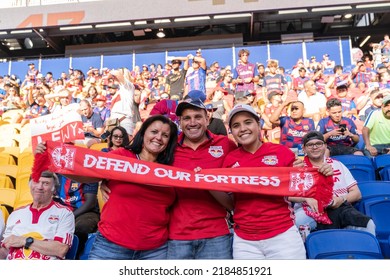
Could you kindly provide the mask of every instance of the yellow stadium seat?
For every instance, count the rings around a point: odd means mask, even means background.
[[[16,190],[14,189],[4,188],[0,188],[0,204],[6,205],[11,207],[13,208],[15,203],[16,195]]]
[[[4,174],[0,174],[0,188],[14,189],[14,185],[10,177]]]
[[[19,114],[23,114],[24,110],[22,109],[12,109],[14,110],[9,110],[5,111],[2,115],[2,119],[5,120],[11,120],[18,116]]]
[[[4,152],[0,154],[0,165],[16,165],[16,163],[15,158],[11,155],[7,153]]]
[[[18,192],[19,188],[20,190],[24,190],[28,189],[29,191],[29,187],[28,183],[30,179],[30,175],[32,175],[28,173],[24,173],[19,175],[18,175],[16,179],[16,183],[15,188]]]
[[[11,155],[15,158],[17,159],[19,157],[20,151],[19,147],[0,147],[0,153],[6,153]]]
[[[27,152],[23,152],[19,154],[18,161],[18,165],[21,166],[31,166],[33,165],[34,157],[33,153],[28,151]]]
[[[94,143],[96,144],[92,144],[90,147],[90,149],[95,150],[101,151],[101,149],[106,148],[108,147],[108,143]]]
[[[25,206],[32,203],[33,201],[33,199],[31,193],[29,188],[27,192],[23,192],[19,194],[19,197],[17,194],[14,205],[14,209]]]
[[[15,179],[16,179],[18,168],[18,166],[14,165],[0,165],[0,174],[3,174],[11,177]]]

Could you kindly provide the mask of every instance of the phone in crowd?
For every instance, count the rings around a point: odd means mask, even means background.
[[[341,132],[344,133],[346,130],[346,124],[340,124],[339,127]]]

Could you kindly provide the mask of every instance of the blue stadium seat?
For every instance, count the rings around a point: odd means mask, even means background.
[[[90,233],[87,240],[83,251],[80,255],[79,259],[82,260],[87,260],[89,255],[89,253],[92,248],[92,246],[96,237],[96,233]]]
[[[329,230],[322,230],[314,232],[308,235],[305,244],[308,258],[311,259],[383,259],[383,257],[379,243],[375,236],[369,233],[357,230],[339,229],[333,229]]]
[[[72,245],[67,253],[65,257],[65,259],[70,260],[75,260],[76,258],[79,243],[79,239],[75,234],[73,237]]]
[[[357,183],[360,190],[362,196],[361,200],[355,203],[354,205],[356,209],[365,214],[364,203],[372,201],[380,201],[390,199],[390,182],[380,181],[366,181],[364,182]]]
[[[382,250],[383,254],[386,258],[390,258],[390,247],[388,242],[390,235],[390,196],[379,200],[375,200],[367,201],[363,203],[364,212],[372,218],[376,226],[376,236],[378,240]]]
[[[385,181],[390,181],[390,154],[382,154],[384,155],[380,155],[373,158],[374,167],[378,176],[378,179]]]
[[[375,168],[371,159],[365,156],[359,155],[339,155],[331,157],[341,162],[349,169],[353,176],[357,181],[359,183],[365,181],[371,181],[376,180]]]

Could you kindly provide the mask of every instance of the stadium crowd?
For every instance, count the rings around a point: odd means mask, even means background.
[[[313,56],[309,60],[299,59],[293,69],[285,69],[282,62],[271,59],[265,64],[250,62],[250,52],[245,49],[239,50],[237,67],[222,66],[216,61],[209,63],[202,56],[201,50],[183,57],[175,57],[165,65],[157,64],[143,65],[130,70],[126,68],[112,69],[91,67],[86,74],[78,69],[68,69],[56,78],[50,72],[40,73],[31,62],[22,81],[14,75],[0,76],[0,114],[13,110],[19,110],[9,122],[27,126],[31,119],[54,113],[67,107],[81,114],[85,139],[73,143],[89,148],[99,143],[105,143],[105,152],[191,169],[227,167],[248,166],[324,166],[322,172],[329,176],[334,175],[325,168],[338,165],[322,159],[337,155],[356,154],[372,157],[382,154],[390,154],[390,69],[389,54],[390,44],[387,34],[382,43],[373,45],[373,55],[358,60],[350,67],[339,66],[326,54],[319,60]],[[161,190],[148,190],[139,206],[133,196],[130,211],[138,213],[136,217],[126,217],[133,226],[122,231],[129,235],[140,226],[143,230],[133,236],[135,241],[126,241],[112,232],[111,226],[120,227],[118,220],[110,218],[105,212],[120,211],[118,203],[126,203],[116,194],[131,187],[131,192],[141,191],[145,186],[109,180],[102,185],[104,197],[115,200],[102,213],[100,222],[97,226],[97,198],[93,199],[88,210],[77,210],[80,206],[70,205],[76,218],[86,212],[94,212],[94,224],[84,235],[98,231],[96,247],[92,250],[94,258],[170,258],[174,259],[193,258],[305,258],[304,247],[298,229],[303,224],[294,224],[289,205],[291,201],[317,212],[317,203],[312,200],[296,198],[278,201],[278,211],[270,211],[276,204],[260,195],[248,205],[248,197],[220,192],[173,190],[160,194]],[[330,206],[334,210],[344,204],[356,202],[360,196],[357,182],[345,168],[339,168],[348,175],[348,186],[338,186],[342,191],[334,190],[334,197]],[[15,251],[6,252],[13,245],[28,248],[34,243],[28,238],[12,243],[13,226],[6,227],[3,242],[3,257],[17,258]],[[366,217],[355,226],[353,217],[346,222],[337,221],[340,227],[356,226],[375,233],[375,226],[370,218]],[[97,195],[97,187],[85,182],[76,182],[83,198]],[[139,220],[146,205],[161,213],[145,220],[152,223],[154,219],[160,219],[156,225],[144,224]],[[205,160],[216,145],[222,149],[223,156],[217,160]],[[160,154],[172,153],[172,141],[177,142],[176,150],[169,161],[162,160]],[[263,210],[255,212],[260,218],[256,219],[248,213],[247,206]],[[170,122],[155,118],[145,124],[146,119],[155,115],[164,115]],[[279,246],[287,240],[293,243],[289,250]],[[37,184],[31,184],[34,201],[37,195]],[[269,225],[269,231],[259,229],[259,222]],[[61,236],[53,236],[54,240],[68,244]],[[267,249],[256,251],[257,244],[264,244]],[[152,147],[152,141],[158,142],[161,148]],[[49,256],[53,253],[44,249],[41,253]],[[261,164],[250,162],[250,158],[256,158]],[[321,159],[314,159],[318,149]],[[379,48],[380,55],[373,56]],[[313,157],[305,160],[305,154]],[[33,249],[40,252],[39,245]],[[141,244],[149,239],[150,244]],[[193,213],[194,204],[198,210]]]

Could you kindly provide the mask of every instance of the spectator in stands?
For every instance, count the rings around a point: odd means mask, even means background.
[[[327,101],[326,105],[327,109],[328,117],[322,118],[319,122],[317,126],[317,130],[324,135],[325,140],[329,151],[326,152],[326,156],[344,155],[347,154],[363,155],[362,151],[354,147],[359,141],[359,136],[356,130],[356,126],[352,119],[347,117],[344,117],[342,113],[342,104],[340,100],[335,98],[332,98]]]
[[[235,94],[234,105],[239,104],[245,104],[252,105],[254,100],[255,100],[255,94],[257,93],[253,92],[253,93],[249,91],[246,91],[242,92],[238,92]]]
[[[255,90],[255,85],[259,80],[257,73],[255,64],[249,62],[250,51],[246,49],[241,49],[238,53],[239,62],[234,71],[233,78],[233,82],[232,82],[235,87],[235,91],[236,93],[240,92],[251,91],[251,92]]]
[[[356,86],[359,84],[357,83],[363,82],[366,86],[373,78],[371,72],[367,71],[367,69],[363,61],[361,60],[360,59],[357,63],[356,67],[352,70],[351,75],[351,77],[353,81]]]
[[[314,70],[313,77],[312,75],[311,80],[313,80],[317,89],[317,91],[325,95],[326,93],[326,89],[325,89],[328,82],[328,77],[324,75],[323,71],[320,67],[319,69]]]
[[[284,78],[286,82],[285,86],[285,90],[287,91],[291,90],[293,81],[291,75],[287,74],[286,75],[285,68],[281,66],[280,65],[277,69],[277,74],[281,74]]]
[[[368,116],[364,124],[362,131],[365,147],[364,153],[366,156],[373,157],[383,154],[390,154],[390,95],[386,95],[383,99],[382,103],[381,110],[372,111]]]
[[[351,118],[355,118],[356,115],[357,117],[357,110],[355,102],[348,97],[348,93],[349,89],[347,85],[343,84],[336,87],[336,95],[335,97],[339,100],[340,100],[342,107],[342,115],[345,117]],[[332,98],[328,98],[328,100],[330,99]]]
[[[305,108],[303,103],[297,100],[294,97],[288,96],[275,111],[274,111],[270,117],[270,120],[273,125],[279,126],[281,130],[280,137],[280,144],[281,144],[294,151],[298,156],[303,156],[302,143],[302,137],[307,133],[315,129],[315,126],[313,120],[309,118],[305,118],[304,115]],[[288,105],[289,107],[290,116],[283,116],[282,113]]]
[[[101,143],[100,136],[104,131],[104,127],[103,122],[98,113],[94,112],[90,103],[86,100],[82,100],[79,104],[80,105],[79,109],[83,123],[83,127],[85,139],[83,140],[76,140],[75,143],[78,144],[85,144],[89,149],[94,143]]]
[[[207,67],[205,58],[198,56],[189,55],[189,59],[192,59],[192,68],[193,70],[189,73],[187,73],[187,75],[185,79],[185,90],[184,97],[186,96],[188,92],[195,90],[199,90],[205,93],[206,93],[206,73]]]
[[[232,210],[232,203],[230,198],[226,193],[213,191],[177,188],[177,200],[173,207],[169,230],[168,259],[228,259],[232,258],[231,245],[231,236],[227,222],[227,210]],[[223,160],[228,153],[236,147],[233,141],[222,135],[214,135],[206,129],[209,123],[206,108],[201,99],[197,98],[203,94],[195,90],[187,95],[191,98],[180,102],[175,112],[180,119],[181,133],[178,140],[175,156],[174,166],[190,170],[222,167]],[[196,204],[196,212],[192,211]]]
[[[31,82],[35,83],[36,81],[36,76],[38,75],[39,71],[39,70],[35,68],[35,64],[34,63],[30,63],[28,64],[29,70],[28,68],[26,77],[29,77]]]
[[[31,104],[26,110],[24,114],[23,118],[21,121],[21,125],[23,126],[28,123],[29,123],[30,119],[49,114],[50,112],[49,108],[45,105],[46,103],[45,95],[43,92],[36,90],[38,89],[33,89],[32,85],[28,93],[28,103]]]
[[[119,149],[121,147],[127,147],[130,143],[129,139],[128,139],[126,131],[123,127],[117,126],[112,129],[108,138],[107,145],[109,146],[106,148],[104,148],[100,151],[106,152],[110,152],[110,151]]]
[[[133,131],[137,122],[141,120],[140,113],[138,107],[140,100],[140,92],[138,91],[136,92],[129,70],[125,68],[119,68],[110,72],[111,76],[115,79],[115,83],[119,84],[119,88],[113,97],[111,103],[110,107],[111,111],[110,119],[118,119],[121,126],[125,128],[128,134],[130,139],[133,137]]]
[[[98,188],[98,183],[81,183],[64,176],[60,174],[56,174],[59,181],[59,185],[54,196],[54,200],[66,206],[73,211],[75,219],[75,235],[77,235],[79,239],[79,244],[77,252],[77,257],[82,253],[89,234],[96,232],[98,223],[100,219],[100,212],[97,198]],[[38,144],[33,154],[42,153],[46,150],[45,143],[43,142]]]
[[[268,60],[267,68],[269,69],[269,73],[265,75],[264,79],[263,90],[263,96],[265,96],[272,91],[279,91],[280,94],[283,95],[285,89],[286,81],[283,75],[282,74],[278,74],[277,75],[276,70],[278,67],[278,62],[275,60],[270,60],[269,62]]]
[[[184,89],[185,79],[189,65],[189,56],[185,57],[175,57],[172,61],[172,73],[169,73],[166,78],[165,91],[165,92],[169,94],[171,98],[173,97],[177,100],[181,100],[183,97],[184,93]],[[182,69],[180,69],[180,65],[181,65],[184,60],[184,65]],[[177,96],[176,98],[174,97]]]
[[[338,229],[342,228],[355,229],[365,231],[375,235],[375,225],[372,219],[355,209],[352,204],[361,199],[361,194],[357,183],[346,166],[340,162],[331,158],[325,156],[326,146],[325,140],[323,134],[317,131],[313,131],[306,134],[303,139],[303,148],[306,155],[304,161],[306,167],[319,167],[326,163],[331,164],[333,171],[333,199],[330,205],[326,208],[325,212],[329,218],[326,222],[318,218],[318,202],[315,198],[293,197],[289,197],[289,201],[294,202],[295,219],[295,223],[298,228],[302,225],[309,225],[310,230]]]
[[[150,90],[151,92],[149,98],[149,104],[160,100],[160,97],[163,92],[164,94],[165,89],[163,84],[160,84],[160,81],[158,77],[155,77],[150,80],[152,80],[152,84]]]
[[[94,100],[94,101],[96,104],[97,105],[93,108],[93,112],[99,114],[104,124],[106,120],[110,118],[111,112],[111,111],[106,105],[106,98],[104,95],[100,94],[99,96],[98,94]]]
[[[379,43],[382,54],[384,56],[388,58],[390,58],[390,39],[388,34],[385,34],[384,37],[384,39]]]
[[[227,94],[228,96],[228,91],[223,88],[219,86],[218,86],[214,88],[212,93],[208,98],[213,105],[213,106],[218,109],[213,113],[213,118],[217,118],[223,120],[221,121],[225,121],[227,115],[231,109],[230,105],[228,103],[224,98]]]
[[[223,123],[222,119],[213,117],[213,113],[218,109],[214,104],[210,103],[209,104],[205,104],[205,108],[206,107],[209,120],[209,124],[207,127],[208,130],[212,133],[218,135],[223,135],[227,136],[227,131],[224,122]]]
[[[38,259],[42,260],[63,259],[68,251],[72,243],[75,226],[74,215],[69,209],[53,201],[53,195],[59,186],[59,182],[57,177],[53,172],[45,171],[41,173],[38,183],[30,180],[29,184],[33,202],[28,206],[19,208],[13,211],[8,218],[4,238],[1,243],[0,254],[0,259],[6,258],[10,260],[24,259],[25,260]]]
[[[316,56],[311,56],[309,64],[309,67],[308,67],[311,72],[316,72],[316,70],[322,70],[322,66],[321,63],[316,60]]]
[[[304,244],[295,226],[291,205],[281,196],[270,196],[250,193],[234,193],[234,222],[233,259],[306,259],[306,254]],[[228,119],[228,123],[235,141],[239,144],[239,148],[229,153],[224,160],[223,167],[227,168],[274,167],[292,167],[295,160],[295,154],[281,144],[262,143],[259,138],[260,129],[259,122],[259,117],[251,106],[240,104],[231,109]]]
[[[72,96],[68,89],[65,89],[65,88],[60,90],[56,93],[47,94],[46,93],[45,98],[51,109],[50,110],[51,113],[54,113],[65,108],[72,108],[75,112],[78,108],[80,106],[76,103],[72,103]],[[67,106],[72,105],[69,107]]]
[[[327,83],[325,87],[325,95],[328,99],[332,94],[331,90],[337,88],[335,87],[342,85],[346,85],[348,86],[354,83],[351,79],[349,74],[344,74],[343,71],[344,67],[340,65],[336,65],[333,69],[334,74],[329,77]]]
[[[305,82],[304,87],[305,90],[299,94],[298,99],[300,101],[304,104],[305,111],[303,116],[307,118],[312,118],[316,125],[320,119],[325,116],[326,112],[326,99],[324,95],[318,92],[314,82],[315,81],[309,80]]]
[[[113,180],[109,180],[107,184],[110,196],[103,209],[96,239],[89,255],[89,259],[114,259],[118,260],[139,259],[167,259],[168,224],[170,217],[170,209],[175,200],[175,189],[156,187]],[[170,165],[173,161],[174,150],[177,140],[177,126],[167,118],[157,114],[145,120],[130,146],[112,151],[110,153],[144,161]]]
[[[325,54],[324,53],[323,58],[321,62],[321,66],[322,64],[323,69],[333,69],[335,66],[335,61],[330,60],[329,55],[330,54]]]
[[[309,80],[310,79],[306,74],[306,70],[304,67],[300,67],[302,68],[299,68],[299,75],[293,79],[293,90],[295,90],[296,91],[298,95],[304,90],[304,86],[305,82]]]
[[[4,111],[16,109],[24,109],[25,105],[22,100],[19,93],[19,89],[16,87],[12,86],[8,88],[7,92],[1,102],[0,110]]]
[[[373,111],[380,110],[383,102],[384,94],[382,91],[375,89],[371,91],[370,96],[370,101],[372,101],[368,104],[372,104],[369,107],[364,110],[364,118],[361,120],[365,121],[370,113]]]
[[[173,100],[169,99],[169,95],[167,93],[163,93],[161,96],[162,99],[154,105],[149,114],[150,116],[155,115],[159,115],[157,114],[163,115],[171,120],[176,123],[178,122],[178,119],[175,112],[176,110],[177,104],[175,100]]]

